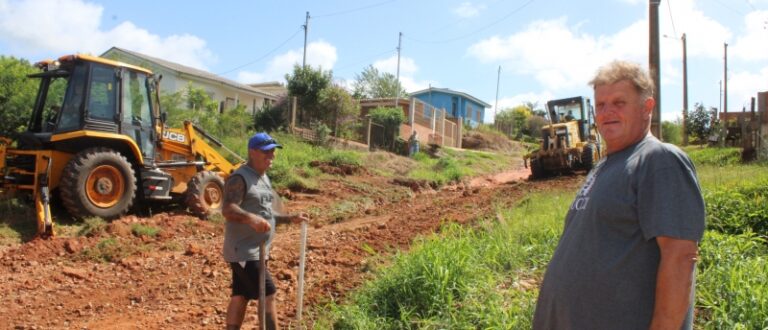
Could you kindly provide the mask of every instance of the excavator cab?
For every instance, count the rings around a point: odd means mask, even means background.
[[[151,162],[154,158],[157,135],[154,128],[158,116],[153,115],[153,89],[155,84],[151,73],[144,69],[126,65],[117,67],[93,57],[82,55],[63,56],[58,61],[44,61],[36,64],[43,71],[29,76],[40,79],[40,85],[27,131],[21,134],[19,141],[21,148],[27,147],[33,149],[48,148],[68,152],[80,150],[90,139],[78,133],[84,131],[123,135],[130,137],[137,146],[142,160]]]

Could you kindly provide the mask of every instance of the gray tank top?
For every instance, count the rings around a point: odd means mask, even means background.
[[[259,247],[261,243],[266,241],[265,254],[268,260],[270,247],[275,229],[275,220],[272,208],[273,196],[271,184],[266,174],[260,176],[256,171],[247,165],[243,165],[236,170],[229,179],[239,175],[244,179],[246,187],[246,193],[240,206],[244,210],[257,215],[267,220],[271,226],[270,233],[256,233],[249,225],[245,224],[227,221],[225,225],[225,233],[223,253],[224,259],[228,262],[239,262],[259,259]]]

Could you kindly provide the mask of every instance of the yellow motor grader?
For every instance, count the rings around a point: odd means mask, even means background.
[[[603,156],[600,136],[596,129],[594,111],[589,98],[579,96],[569,98],[553,100],[546,103],[550,124],[543,127],[541,131],[542,141],[540,148],[524,156],[524,163],[527,167],[530,162],[531,174],[533,179],[543,178],[556,173],[563,173],[578,170],[590,170]]]
[[[13,139],[0,137],[0,193],[15,196],[26,195],[35,205],[39,236],[53,236],[53,222],[50,210],[51,196],[56,193],[67,212],[76,218],[95,216],[111,220],[128,212],[133,205],[151,201],[184,201],[193,212],[202,217],[221,210],[224,180],[243,160],[201,129],[187,121],[182,128],[170,129],[165,126],[166,115],[159,108],[159,78],[147,69],[98,57],[78,54],[63,56],[56,60],[47,60],[35,64],[41,71],[28,77],[41,80],[27,130]],[[234,165],[213,147],[211,143],[232,154]]]

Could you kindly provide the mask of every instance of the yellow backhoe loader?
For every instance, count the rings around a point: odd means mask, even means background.
[[[41,81],[27,130],[14,139],[0,137],[0,194],[25,195],[33,202],[36,210],[39,236],[54,235],[50,206],[51,196],[57,193],[66,211],[76,218],[96,216],[112,220],[128,212],[134,204],[157,200],[168,201],[173,200],[184,201],[195,214],[204,217],[221,209],[224,179],[244,160],[201,129],[186,121],[183,128],[172,129],[165,126],[166,115],[159,108],[159,78],[144,68],[89,55],[67,55],[55,60],[47,60],[35,64],[42,71],[29,76]],[[223,156],[211,144],[231,153],[232,162]]]
[[[538,149],[524,156],[524,163],[527,167],[530,162],[532,179],[539,179],[557,173],[572,172],[576,170],[590,170],[603,156],[600,136],[596,129],[594,111],[589,99],[581,96],[555,100],[547,102],[547,108],[550,124],[543,127],[541,131],[543,141]]]

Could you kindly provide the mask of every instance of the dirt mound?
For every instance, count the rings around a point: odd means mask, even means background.
[[[493,151],[507,153],[514,153],[525,149],[521,143],[507,139],[507,137],[500,134],[496,134],[473,131],[465,134],[462,138],[462,147],[466,149]]]

